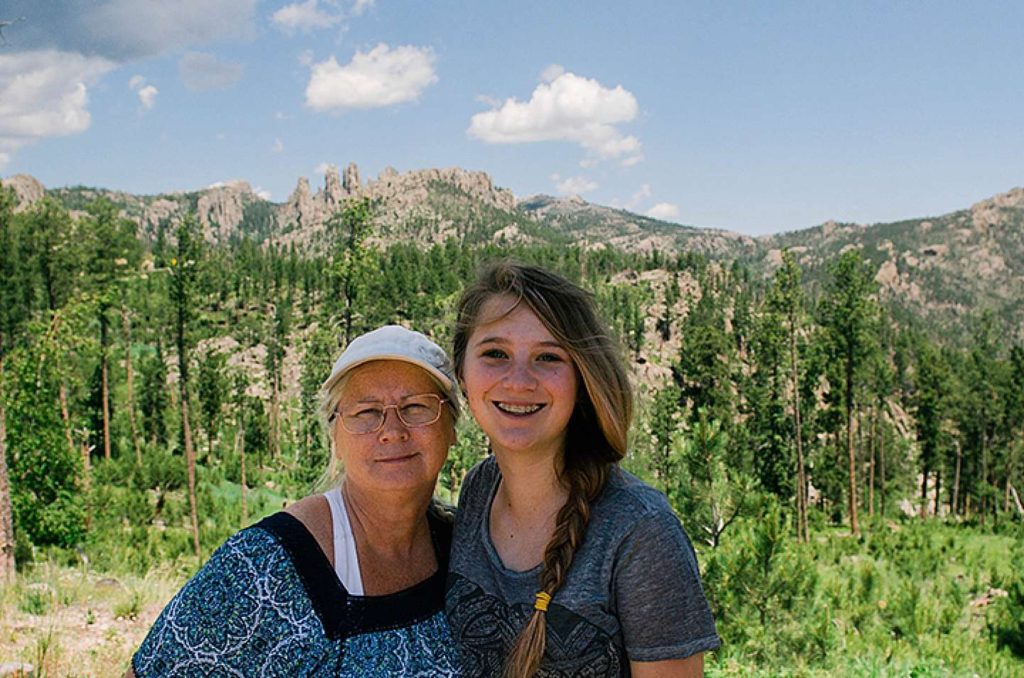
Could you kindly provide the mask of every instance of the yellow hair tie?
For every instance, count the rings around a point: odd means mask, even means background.
[[[536,599],[534,607],[537,611],[546,612],[548,609],[549,604],[552,598],[551,595],[542,591],[536,594]]]

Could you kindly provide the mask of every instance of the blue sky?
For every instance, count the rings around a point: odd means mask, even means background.
[[[285,201],[301,175],[320,186],[324,164],[358,163],[364,182],[390,165],[400,171],[453,166],[485,171],[518,196],[579,193],[587,200],[687,224],[758,234],[809,227],[830,219],[868,223],[938,215],[1024,183],[1024,2],[475,2],[364,0],[0,0],[4,41],[0,41],[0,177],[28,172],[50,187],[83,184],[144,194],[193,189],[241,178],[276,201]]]

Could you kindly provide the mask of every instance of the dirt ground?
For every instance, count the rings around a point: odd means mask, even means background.
[[[77,569],[48,566],[42,571],[33,573],[4,588],[0,594],[0,676],[18,676],[17,665],[31,665],[32,676],[53,678],[76,677],[102,678],[121,676],[128,667],[131,656],[166,603],[182,583],[167,575],[150,575],[145,578],[121,579],[84,573]]]

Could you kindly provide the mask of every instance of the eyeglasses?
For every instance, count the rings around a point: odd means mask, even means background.
[[[442,410],[442,405],[449,401],[432,392],[407,396],[397,404],[387,405],[380,403],[360,403],[345,411],[336,411],[335,416],[340,416],[342,426],[347,432],[357,435],[375,433],[383,427],[388,409],[394,409],[401,423],[408,428],[427,426],[433,424],[439,420]]]

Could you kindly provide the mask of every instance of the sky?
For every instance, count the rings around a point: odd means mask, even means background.
[[[49,187],[87,185],[144,194],[191,190],[240,178],[272,201],[285,202],[301,175],[322,186],[325,166],[357,163],[364,183],[389,166],[401,171],[452,166],[484,171],[521,199],[538,193],[571,196],[679,223],[758,235],[810,227],[831,220],[869,224],[945,214],[1024,183],[1024,2],[813,1],[718,2],[457,2],[430,0],[0,0],[0,177],[29,173]]]

